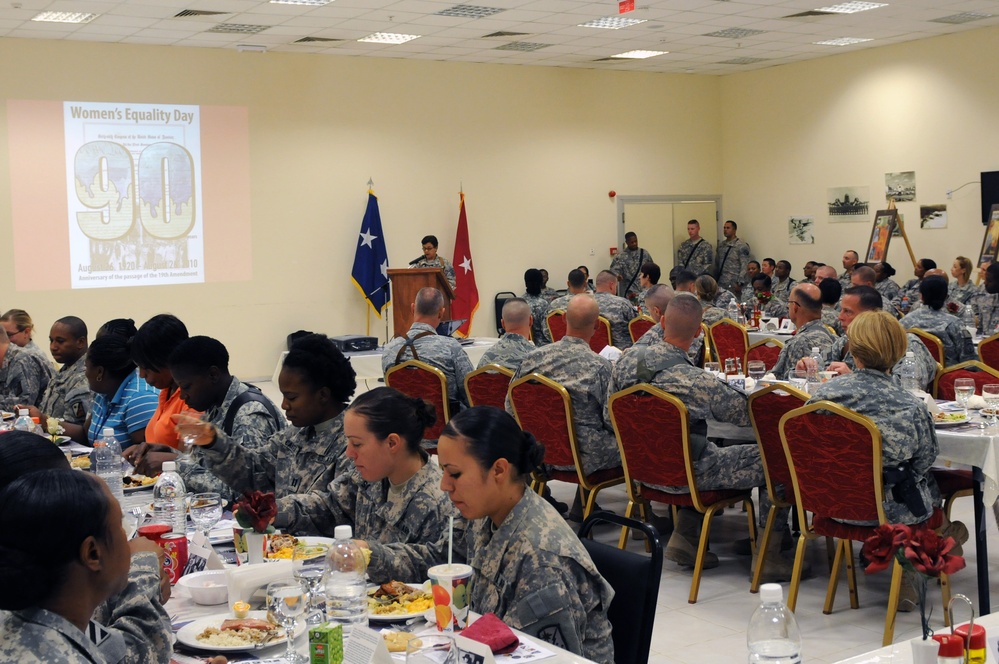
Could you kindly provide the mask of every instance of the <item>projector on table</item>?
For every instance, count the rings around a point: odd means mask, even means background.
[[[341,336],[331,337],[331,339],[341,352],[354,352],[375,350],[378,346],[378,339],[375,337],[359,335],[345,335]]]

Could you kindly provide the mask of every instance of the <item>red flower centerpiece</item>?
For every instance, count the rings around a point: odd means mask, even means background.
[[[928,639],[932,632],[929,626],[929,615],[926,611],[925,600],[928,579],[938,577],[943,573],[950,575],[966,567],[964,558],[950,553],[956,543],[952,537],[942,537],[925,523],[912,527],[902,524],[882,524],[866,539],[861,553],[869,562],[864,572],[871,574],[889,568],[895,560],[910,574],[918,599],[923,639]]]
[[[768,303],[773,299],[773,295],[771,291],[762,291],[757,293],[756,294],[756,298],[761,306],[762,306]]]
[[[252,491],[244,493],[242,497],[236,501],[234,508],[234,516],[241,527],[245,529],[252,529],[255,533],[268,534],[275,532],[272,523],[277,514],[275,495],[269,492]]]

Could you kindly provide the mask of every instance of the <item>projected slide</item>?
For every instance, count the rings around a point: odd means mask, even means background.
[[[194,283],[203,282],[205,269],[201,201],[201,150],[199,106],[64,102],[64,115],[68,208],[68,225],[72,288],[83,288]]]

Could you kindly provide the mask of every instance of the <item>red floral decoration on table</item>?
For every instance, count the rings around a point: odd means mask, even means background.
[[[928,639],[932,631],[929,626],[929,616],[926,612],[925,602],[927,579],[939,577],[943,573],[950,575],[966,567],[964,558],[950,553],[956,543],[952,537],[942,537],[925,523],[912,527],[902,524],[883,524],[877,527],[872,535],[865,540],[861,554],[869,561],[865,571],[868,575],[889,568],[894,559],[907,571],[915,575],[914,583],[917,594],[923,635],[923,640]]]
[[[773,295],[771,291],[764,291],[756,293],[756,297],[760,304],[763,305],[770,302],[773,298]]]
[[[258,533],[273,533],[275,528],[271,525],[277,514],[276,502],[274,494],[269,492],[252,491],[245,493],[234,505],[234,516],[241,527],[245,529],[251,528]]]

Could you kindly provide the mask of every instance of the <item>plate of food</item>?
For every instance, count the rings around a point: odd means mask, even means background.
[[[157,478],[139,474],[127,474],[122,477],[123,490],[125,494],[146,490],[152,490]]]
[[[940,412],[933,414],[933,421],[935,426],[940,427],[954,426],[968,422],[970,418],[963,412]]]
[[[71,442],[71,438],[69,436],[61,435],[50,435],[49,437],[52,442],[58,446],[62,446],[67,444]]]
[[[291,560],[294,549],[299,546],[312,547],[321,544],[332,546],[334,540],[330,538],[316,536],[300,537],[284,534],[274,534],[268,536],[267,543],[267,549],[264,556],[266,561]]]
[[[0,411],[0,417],[1,415],[4,420],[10,419],[14,419],[15,417],[15,413],[7,411]]]
[[[91,467],[91,460],[89,455],[75,457],[70,463],[71,467],[75,469],[85,470],[89,470]]]
[[[397,581],[391,581],[368,592],[369,620],[373,622],[397,622],[421,616],[429,609],[433,608],[433,597],[428,586],[429,582],[421,583],[405,583]]]
[[[233,618],[231,613],[218,614],[197,619],[181,627],[176,633],[177,641],[186,646],[220,653],[245,651],[284,643],[286,639],[283,628],[269,621],[267,615],[267,611],[250,611],[245,618]]]

